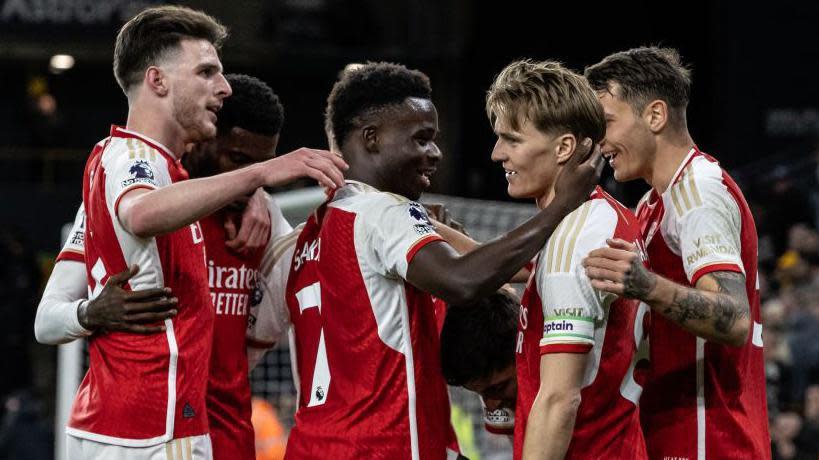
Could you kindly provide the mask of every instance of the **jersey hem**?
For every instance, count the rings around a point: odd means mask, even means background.
[[[135,184],[125,188],[119,194],[116,199],[113,208],[114,214],[118,219],[118,208],[120,201],[124,196],[127,193],[131,191],[136,189],[143,188],[153,190],[155,190],[157,187],[150,185],[140,183],[142,184]]]
[[[572,344],[556,344],[542,345],[539,347],[541,355],[563,353],[584,354],[589,352],[594,346],[590,344],[582,344],[574,343]]]
[[[67,249],[60,252],[56,258],[55,262],[66,261],[72,261],[84,263],[85,261],[85,257],[84,252],[73,250]]]
[[[166,434],[151,438],[143,439],[121,438],[113,436],[109,436],[82,430],[70,427],[66,427],[65,434],[78,438],[85,439],[105,444],[127,447],[151,447],[172,440],[172,435]]]
[[[709,273],[720,271],[727,271],[739,273],[744,273],[739,266],[733,263],[717,263],[704,266],[695,271],[691,278],[691,282],[692,286],[696,285],[697,281],[703,276]]]
[[[436,234],[437,235],[428,235],[416,241],[410,248],[407,253],[406,258],[408,265],[420,249],[421,249],[428,244],[437,241],[444,241],[442,237]]]

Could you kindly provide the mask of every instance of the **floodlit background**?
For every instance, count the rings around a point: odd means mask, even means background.
[[[278,150],[283,153],[301,146],[324,147],[323,114],[325,99],[340,70],[352,62],[389,60],[422,70],[430,76],[442,130],[440,144],[445,156],[434,180],[434,193],[471,199],[506,201],[504,172],[488,159],[494,139],[483,109],[484,94],[497,71],[516,58],[556,59],[579,71],[610,53],[637,46],[655,44],[676,47],[693,70],[693,87],[688,126],[701,149],[717,157],[741,185],[754,212],[760,237],[759,250],[771,427],[775,458],[815,458],[819,452],[819,211],[816,161],[819,156],[819,35],[816,31],[819,3],[789,0],[742,5],[695,0],[660,6],[655,2],[541,2],[442,0],[350,0],[204,1],[175,2],[201,9],[221,19],[232,31],[222,56],[226,71],[247,73],[265,80],[283,100],[287,116]],[[39,296],[61,242],[61,226],[72,219],[80,200],[82,168],[92,145],[107,135],[110,125],[124,123],[128,106],[110,70],[114,38],[121,24],[145,6],[161,4],[151,0],[0,0],[0,240],[0,427],[0,459],[52,459],[56,409],[57,349],[35,343],[32,324]],[[254,373],[254,388],[277,412],[285,437],[293,410],[286,349],[270,354],[265,368]],[[454,401],[464,406],[463,427],[471,426],[471,441],[481,458],[503,458],[509,445],[482,432],[473,400],[457,394]],[[529,207],[449,199],[471,231],[484,232],[481,217],[528,211]],[[645,184],[616,185],[607,173],[604,186],[631,207],[646,189]]]

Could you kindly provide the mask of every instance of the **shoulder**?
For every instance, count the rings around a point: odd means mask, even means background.
[[[724,172],[719,163],[707,156],[701,155],[694,158],[686,167],[664,195],[668,208],[672,208],[677,217],[682,217],[696,210],[714,208],[725,210],[737,210],[737,204],[724,179]]]

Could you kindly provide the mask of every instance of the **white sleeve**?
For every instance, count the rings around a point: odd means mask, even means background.
[[[79,305],[83,302],[87,302],[87,292],[88,288],[85,264],[75,261],[63,260],[57,262],[50,276],[37,309],[34,327],[36,340],[41,343],[54,345],[65,343],[88,336],[92,333],[81,326],[78,321],[77,312]]]
[[[741,257],[741,244],[740,239],[742,223],[738,205],[719,177],[705,177],[695,181],[684,179],[680,182],[688,186],[691,206],[678,218],[679,243],[684,270],[690,282],[694,284],[704,274],[715,271],[731,271],[744,273]]]
[[[555,231],[542,252],[535,275],[543,310],[544,323],[540,349],[541,354],[550,353],[587,353],[595,344],[595,323],[605,318],[605,309],[616,297],[594,289],[580,262],[592,250],[607,246],[606,239],[613,237],[618,221],[617,212],[604,200],[592,200],[587,202],[564,219]]]
[[[85,216],[84,205],[81,203],[77,211],[73,224],[63,247],[57,257],[56,261],[68,260],[85,263],[84,243],[86,214]]]
[[[165,157],[153,149],[135,139],[125,139],[128,146],[128,151],[117,151],[103,157],[106,178],[105,182],[106,192],[106,199],[111,216],[118,216],[118,204],[122,196],[133,189],[140,188],[156,189],[170,185],[172,182]]]
[[[442,237],[435,232],[423,206],[416,202],[402,200],[387,194],[382,194],[367,212],[367,219],[357,219],[356,224],[360,222],[367,227],[362,229],[363,233],[371,235],[371,248],[373,252],[376,271],[387,278],[401,278],[406,279],[409,262],[420,249],[427,244],[436,241],[443,241]]]
[[[247,341],[247,351],[250,371],[254,367],[269,349],[279,342],[284,332],[290,324],[289,313],[286,303],[286,287],[296,243],[301,227],[270,242],[262,262],[257,285],[252,301],[248,320]]]
[[[293,229],[289,222],[285,218],[279,206],[273,198],[268,194],[266,195],[268,206],[268,208],[271,220],[271,230],[270,241],[274,240],[279,237],[290,233]]]

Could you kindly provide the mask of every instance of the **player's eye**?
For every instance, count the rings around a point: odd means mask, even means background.
[[[230,152],[229,157],[230,161],[236,164],[242,165],[247,164],[251,162],[250,158],[246,155],[238,152]]]

